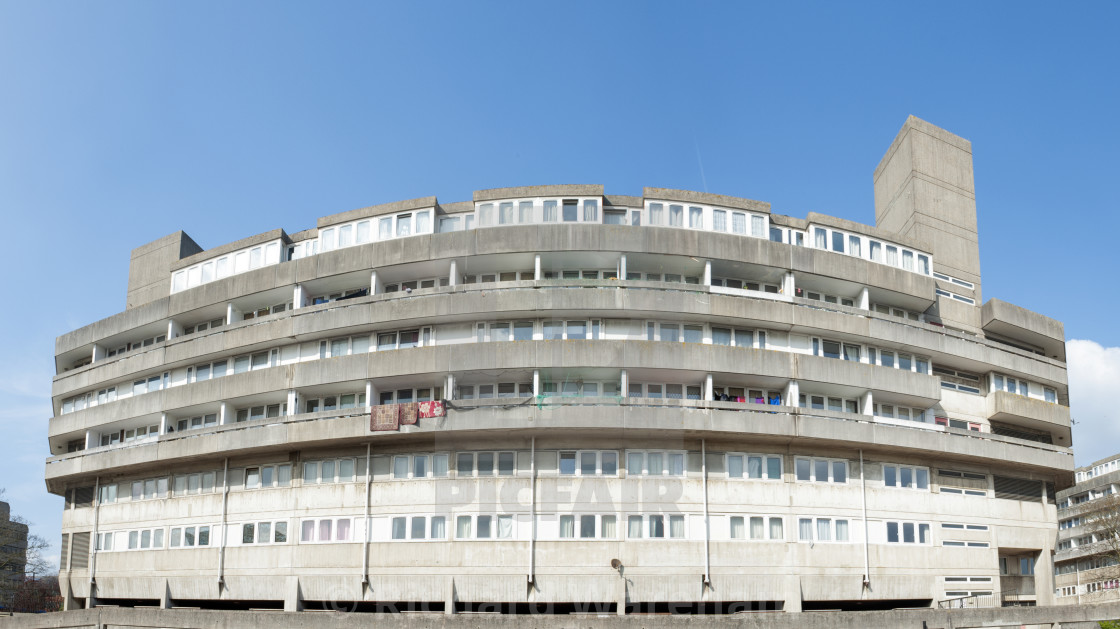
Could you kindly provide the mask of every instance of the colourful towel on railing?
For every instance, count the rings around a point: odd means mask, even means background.
[[[442,401],[438,400],[436,401],[432,401],[420,402],[418,406],[418,416],[421,418],[430,418],[443,417],[445,413],[444,405]]]
[[[402,425],[415,425],[418,420],[418,403],[414,402],[397,405],[400,407],[399,423]]]
[[[371,416],[371,431],[394,431],[399,430],[400,420],[400,405],[392,404],[380,405],[372,407]]]

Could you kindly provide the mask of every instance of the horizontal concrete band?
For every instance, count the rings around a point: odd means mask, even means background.
[[[541,225],[486,229],[421,236],[356,246],[265,267],[199,286],[137,308],[130,309],[61,336],[56,340],[56,355],[150,323],[230,301],[264,291],[360,271],[390,271],[401,265],[452,261],[493,254],[535,254],[584,252],[669,255],[758,266],[759,270],[786,271],[846,281],[881,293],[884,298],[893,295],[925,308],[935,302],[935,282],[934,278],[838,253],[746,237],[670,228],[642,228],[608,225]]]
[[[698,384],[711,372],[718,385],[742,386],[755,377],[798,381],[804,394],[813,393],[813,384],[848,388],[852,397],[869,390],[895,395],[930,406],[940,400],[941,390],[938,377],[903,370],[801,354],[736,347],[642,341],[553,340],[437,346],[377,352],[301,362],[240,373],[138,395],[54,417],[50,421],[49,436],[54,437],[101,426],[110,422],[162,413],[184,413],[197,406],[270,393],[278,394],[339,383],[353,383],[364,390],[364,381],[397,378],[400,386],[437,386],[446,375],[517,370],[530,373],[533,369],[580,370],[592,369],[645,370],[655,382],[657,372],[666,368],[665,382],[687,379]]]
[[[276,629],[357,628],[427,629],[431,628],[464,629],[481,626],[517,629],[553,629],[575,627],[590,629],[622,628],[629,629],[673,629],[701,626],[725,629],[936,629],[979,627],[1000,627],[1109,620],[1120,617],[1120,602],[1104,604],[944,610],[930,609],[871,612],[844,612],[765,613],[727,616],[693,617],[685,616],[626,616],[622,617],[519,615],[487,615],[387,614],[174,610],[107,607],[0,619],[0,626],[13,629],[96,629],[109,626],[134,627],[165,627],[171,629],[234,629],[268,627]]]
[[[98,361],[90,365],[55,376],[52,394],[59,397],[153,372],[276,345],[277,339],[304,340],[325,339],[342,334],[458,322],[541,317],[543,312],[562,319],[565,313],[577,313],[580,317],[667,320],[811,334],[929,355],[938,365],[982,372],[993,368],[1007,374],[1061,387],[1066,384],[1066,369],[1062,363],[1004,345],[944,330],[945,328],[852,308],[797,298],[784,300],[712,294],[706,288],[645,282],[625,284],[634,288],[619,288],[617,282],[602,281],[576,282],[543,281],[476,287],[469,286],[419,290],[412,295],[393,293],[303,308],[172,339],[150,349]],[[587,290],[571,291],[573,285]]]
[[[88,450],[50,458],[45,469],[50,490],[59,492],[64,485],[105,472],[126,473],[179,465],[191,460],[217,460],[221,457],[372,442],[377,447],[430,447],[433,439],[495,438],[524,438],[538,434],[567,434],[589,441],[606,436],[670,438],[713,438],[712,449],[719,450],[719,439],[751,437],[762,443],[852,448],[930,456],[944,460],[977,461],[1046,474],[1074,468],[1070,449],[990,434],[951,429],[942,432],[879,423],[866,416],[777,406],[761,410],[720,410],[734,407],[731,403],[690,403],[700,408],[656,407],[604,399],[563,403],[556,405],[503,408],[509,399],[458,403],[476,409],[462,412],[451,409],[443,420],[421,420],[418,425],[401,427],[401,432],[369,432],[369,414],[359,410],[348,416],[327,419],[327,412],[253,421],[161,436],[157,441],[134,446]]]

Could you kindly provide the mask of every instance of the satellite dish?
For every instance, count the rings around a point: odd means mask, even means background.
[[[612,568],[613,569],[618,570],[622,565],[621,561],[615,558],[611,560],[610,564]]]

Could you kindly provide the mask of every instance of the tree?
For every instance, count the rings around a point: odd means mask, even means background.
[[[10,606],[17,590],[22,587],[27,574],[45,575],[53,568],[43,555],[49,547],[48,541],[37,535],[29,534],[30,524],[20,516],[10,517],[8,504],[0,501],[0,608],[6,608]],[[0,499],[3,499],[4,490],[0,488]]]
[[[1094,542],[1088,547],[1090,552],[1078,561],[1078,566],[1087,559],[1091,568],[1079,578],[1083,588],[1082,601],[1097,601],[1116,598],[1120,589],[1120,494],[1111,493],[1090,501],[1088,509],[1082,512],[1082,526],[1094,535]]]

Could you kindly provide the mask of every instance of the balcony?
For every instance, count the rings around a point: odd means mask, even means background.
[[[1034,576],[1000,576],[1000,583],[1002,599],[1005,604],[1010,602],[1031,601],[1035,600],[1036,593]]]
[[[1053,433],[1059,438],[1055,442],[1067,446],[1069,441],[1062,441],[1068,434],[1071,423],[1069,407],[1003,391],[996,391],[988,395],[988,411],[989,419]]]

